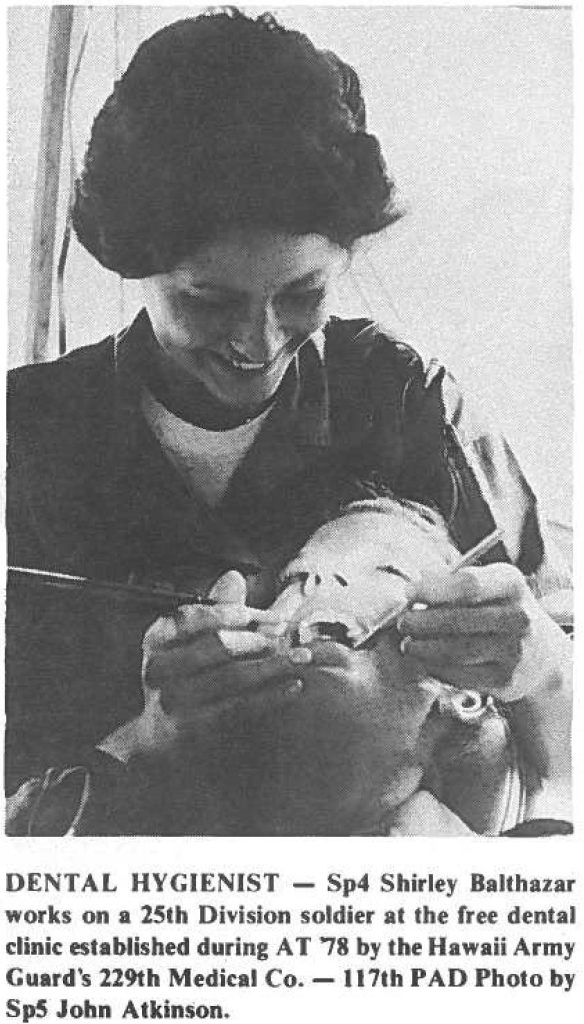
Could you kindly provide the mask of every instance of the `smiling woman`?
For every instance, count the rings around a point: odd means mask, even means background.
[[[95,119],[82,173],[76,185],[73,221],[79,240],[103,266],[142,283],[145,304],[129,328],[55,362],[19,368],[10,377],[8,526],[11,564],[125,583],[155,583],[210,597],[214,605],[189,604],[154,621],[149,608],[75,593],[38,603],[19,584],[9,596],[7,783],[12,790],[25,780],[13,803],[13,831],[83,834],[156,831],[237,834],[343,833],[369,828],[384,800],[395,817],[389,831],[470,831],[434,791],[434,824],[416,787],[434,766],[417,749],[437,693],[409,685],[422,673],[458,690],[475,689],[493,706],[511,704],[516,736],[536,780],[552,771],[556,814],[565,808],[569,729],[565,637],[543,607],[570,579],[546,535],[535,498],[507,442],[471,419],[452,377],[367,319],[344,320],[332,315],[330,295],[359,242],[400,218],[378,140],[370,133],[358,75],[343,60],[265,14],[254,19],[232,10],[177,21],[143,43]],[[349,533],[331,527],[334,598],[352,589],[363,609],[408,594],[399,624],[378,634],[371,650],[351,648],[340,635],[282,647],[279,636],[254,628],[279,591],[282,570],[350,502],[395,499],[419,503],[414,536],[394,516],[345,518]],[[451,576],[441,552],[466,552],[498,527],[505,535],[476,568]],[[394,551],[385,566],[369,563],[372,546]]]
[[[159,346],[159,370],[168,387],[182,394],[190,390],[192,414],[195,406],[193,384],[202,386],[218,402],[241,413],[242,417],[256,414],[272,399],[298,349],[327,321],[326,297],[334,281],[349,259],[346,251],[321,235],[283,235],[255,228],[230,232],[202,248],[170,272],[151,276],[144,283],[146,306]]]

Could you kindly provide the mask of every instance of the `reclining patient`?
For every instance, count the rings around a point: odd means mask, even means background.
[[[265,773],[259,809],[269,805],[279,829],[351,834],[391,830],[395,809],[423,787],[440,797],[477,832],[500,832],[518,812],[524,779],[506,719],[476,692],[456,691],[430,678],[423,665],[403,656],[397,621],[408,605],[408,594],[421,571],[438,574],[450,571],[460,558],[440,517],[422,505],[393,499],[353,502],[338,517],[317,530],[282,575],[283,590],[271,608],[289,624],[287,638],[304,645],[327,639],[362,649],[362,666],[348,687],[339,687],[330,670],[314,668],[315,678],[306,677],[301,700],[294,703],[294,715],[282,716],[269,733],[279,774]],[[287,799],[279,800],[290,777],[296,779]]]
[[[400,613],[405,613],[420,574],[448,575],[459,556],[440,517],[423,506],[391,499],[354,502],[314,533],[281,575],[281,590],[268,613],[247,629],[225,628],[212,634],[228,656],[260,664],[264,647],[294,654],[298,679],[287,679],[283,688],[268,682],[252,700],[231,699],[217,705],[212,696],[178,737],[168,726],[190,685],[188,654],[189,611],[153,623],[144,640],[145,711],[137,728],[156,733],[162,750],[165,729],[169,731],[168,756],[154,759],[138,750],[125,767],[96,779],[87,768],[72,769],[49,780],[32,780],[15,800],[17,826],[41,834],[56,828],[78,834],[329,835],[471,833],[497,834],[542,811],[541,794],[553,789],[544,810],[545,817],[561,817],[569,794],[568,768],[548,739],[547,724],[566,755],[570,707],[549,705],[549,679],[509,679],[505,694],[516,702],[501,711],[490,695],[446,686],[430,678],[421,658],[412,657],[397,628]],[[125,729],[105,739],[101,751],[125,762]],[[394,611],[393,621],[381,631],[374,628]],[[215,730],[207,729],[210,712],[215,716]]]

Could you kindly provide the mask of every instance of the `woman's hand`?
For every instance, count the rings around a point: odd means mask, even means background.
[[[410,608],[398,621],[402,652],[422,664],[430,675],[453,686],[492,694],[504,701],[516,701],[541,689],[558,685],[564,677],[568,642],[560,629],[540,607],[519,570],[506,564],[496,564],[483,567],[467,568],[450,575],[424,577],[413,587],[408,596],[412,605],[427,605],[424,609]]]
[[[245,606],[246,587],[244,578],[237,572],[228,572],[218,582],[208,596],[218,602],[215,606],[193,605],[180,607],[174,614],[157,619],[144,635],[142,674],[145,706],[142,715],[119,729],[100,744],[99,748],[126,762],[135,754],[160,755],[171,754],[185,739],[190,740],[201,728],[209,735],[220,722],[221,716],[242,707],[262,712],[274,704],[285,702],[299,693],[298,675],[301,669],[311,661],[311,652],[305,649],[295,649],[286,654],[281,652],[275,639],[250,631],[250,624],[266,613]]]
[[[533,597],[522,574],[512,566],[498,564],[485,567],[469,568],[442,578],[426,578],[412,592],[409,599],[429,606],[423,610],[410,609],[398,622],[404,652],[426,668],[428,674],[454,686],[489,693],[502,701],[513,702],[513,729],[532,779],[527,796],[527,812],[529,817],[571,817],[571,643]]]

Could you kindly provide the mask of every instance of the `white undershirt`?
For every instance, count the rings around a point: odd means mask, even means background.
[[[270,407],[253,419],[234,428],[221,431],[211,431],[183,420],[172,413],[156,400],[149,390],[143,388],[141,406],[147,423],[160,444],[165,455],[175,467],[193,494],[206,502],[211,507],[217,506],[225,495],[232,476],[252,445],[270,411]]]

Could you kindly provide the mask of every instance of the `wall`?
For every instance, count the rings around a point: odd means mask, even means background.
[[[438,355],[480,399],[509,435],[534,486],[555,518],[570,520],[571,430],[571,333],[569,279],[571,108],[570,11],[503,8],[350,8],[298,7],[276,10],[286,24],[307,31],[317,44],[336,50],[360,71],[369,106],[371,128],[377,131],[410,215],[375,243],[358,262],[339,299],[340,311],[368,312],[392,326],[427,355]],[[13,7],[9,13],[10,65],[9,115],[10,259],[10,360],[13,365],[26,359],[24,347],[30,219],[39,125],[47,9]],[[159,26],[197,8],[76,8],[75,49],[86,17],[90,18],[89,41],[74,98],[73,120],[76,152],[81,153],[93,116],[140,39]],[[99,268],[74,243],[66,275],[70,346],[92,342],[126,321],[140,301],[137,285],[122,287],[115,277]],[[56,326],[53,322],[52,349],[56,352]]]

